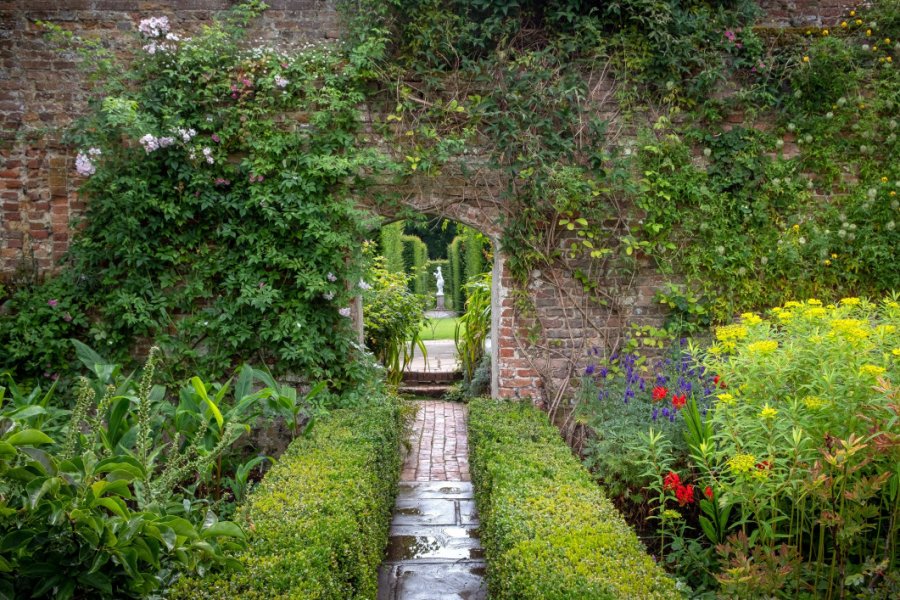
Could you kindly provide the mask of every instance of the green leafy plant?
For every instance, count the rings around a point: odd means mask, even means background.
[[[466,298],[466,309],[464,314],[459,318],[454,335],[454,339],[463,374],[466,380],[472,380],[474,373],[484,354],[484,345],[491,329],[492,273],[484,273],[467,282],[464,287]]]

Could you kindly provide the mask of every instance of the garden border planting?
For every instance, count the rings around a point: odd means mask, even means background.
[[[191,579],[181,581],[170,597],[174,598],[315,599],[375,598],[377,589],[377,568],[383,556],[399,473],[401,421],[399,402],[386,396],[383,403],[351,410],[335,410],[315,423],[308,435],[295,441],[252,494],[242,512],[248,530],[253,533],[248,550],[237,556],[244,570],[221,578],[211,574],[201,580]]]
[[[542,599],[562,599],[671,598],[679,596],[675,584],[644,550],[637,537],[573,455],[544,413],[526,404],[480,399],[469,404],[469,430],[473,479],[488,567],[488,583],[493,598]]]

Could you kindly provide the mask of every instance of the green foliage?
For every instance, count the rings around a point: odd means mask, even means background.
[[[449,284],[448,288],[449,292],[447,296],[450,301],[449,305],[453,310],[457,311],[464,306],[463,291],[463,282],[465,281],[463,269],[463,264],[461,260],[461,248],[463,241],[462,236],[456,236],[448,247],[448,272],[446,278]]]
[[[399,221],[382,226],[380,234],[380,252],[385,260],[385,267],[388,271],[396,273],[404,273],[406,270],[406,265],[404,261],[402,236],[404,228],[404,221]]]
[[[672,598],[678,596],[675,585],[645,552],[634,533],[594,483],[541,411],[521,403],[505,403],[489,400],[473,400],[470,404],[469,424],[473,473],[483,541],[488,559],[488,580],[493,598]]]
[[[455,343],[464,378],[468,381],[472,379],[475,370],[484,355],[484,344],[491,330],[492,300],[492,273],[484,273],[467,282],[465,288],[467,300],[465,312],[458,320],[454,336]]]
[[[428,255],[427,247],[419,237],[405,234],[401,237],[403,244],[403,252],[404,262],[407,268],[407,273],[411,275],[410,288],[415,294],[422,296],[427,296],[428,292],[430,274],[427,269]]]
[[[240,42],[244,23],[262,9],[259,3],[245,3],[199,34],[149,54],[137,46],[113,79],[96,91],[88,116],[80,120],[68,138],[82,154],[95,147],[103,153],[89,156],[96,170],[79,189],[89,200],[83,226],[73,243],[62,277],[12,298],[12,312],[0,321],[0,343],[12,350],[2,360],[22,375],[65,372],[70,357],[61,352],[60,337],[78,335],[120,358],[137,337],[153,339],[170,354],[173,379],[198,370],[219,376],[231,369],[239,356],[256,356],[278,373],[290,371],[310,379],[328,379],[337,390],[362,377],[349,324],[337,312],[353,292],[345,283],[357,281],[363,273],[360,241],[366,234],[365,216],[356,209],[349,190],[358,189],[362,172],[379,172],[386,161],[356,141],[367,73],[363,63],[348,63],[337,51],[319,46],[287,55],[265,48],[248,48]],[[48,312],[47,301],[54,297],[60,304]]]
[[[363,308],[366,344],[387,371],[387,380],[393,384],[399,384],[406,367],[412,359],[417,348],[424,355],[426,351],[419,334],[425,322],[424,312],[426,307],[424,298],[410,292],[408,286],[409,277],[402,273],[391,272],[384,268],[384,261],[382,257],[376,257],[369,271],[370,288],[363,293]]]
[[[117,366],[109,365],[85,347],[79,353],[93,364],[96,380],[81,379],[73,411],[63,411],[50,404],[53,388],[43,396],[37,388],[27,395],[8,377],[10,403],[4,403],[6,388],[0,386],[0,590],[6,598],[56,597],[141,598],[169,585],[179,573],[206,573],[213,565],[240,568],[227,554],[243,546],[244,531],[233,522],[220,521],[208,502],[193,498],[194,479],[217,461],[242,432],[230,413],[223,417],[222,392],[189,416],[200,419],[201,427],[172,429],[174,422],[161,411],[164,390],[151,386],[158,357],[153,348],[140,382],[121,377]],[[196,377],[194,387],[206,390],[205,384]],[[212,428],[215,432],[210,440],[204,434]]]
[[[244,571],[228,576],[181,580],[170,597],[174,599],[238,597],[248,599],[278,599],[299,598],[322,599],[375,598],[377,585],[377,568],[382,560],[399,472],[400,412],[396,398],[378,395],[364,408],[357,410],[337,410],[316,422],[309,435],[295,441],[250,497],[243,513],[250,535],[249,548],[236,556]]]

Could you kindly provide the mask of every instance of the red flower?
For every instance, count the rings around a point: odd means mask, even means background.
[[[727,386],[723,380],[722,381],[719,375],[715,375],[713,378],[713,383],[720,388],[725,389],[727,388]]]
[[[692,503],[694,500],[694,489],[692,484],[688,484],[686,485],[680,485],[675,489],[676,498],[680,506]]]
[[[675,409],[679,409],[683,407],[686,403],[686,396],[687,395],[683,394],[679,396],[673,394],[672,399],[672,404]]]
[[[760,470],[767,470],[771,469],[772,465],[770,461],[766,460],[765,460],[756,464],[756,468]]]
[[[670,471],[668,475],[664,479],[664,483],[663,490],[674,490],[681,485],[680,477],[676,472]]]
[[[704,491],[705,496],[710,500],[714,499],[713,498],[713,491],[711,487],[712,486],[706,486],[705,490]]]
[[[658,401],[663,400],[668,396],[668,389],[663,386],[655,386],[652,392],[652,397],[654,401]]]

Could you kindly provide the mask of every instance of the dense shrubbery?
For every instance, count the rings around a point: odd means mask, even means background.
[[[259,380],[248,366],[240,375],[231,403],[229,386],[208,386],[198,378],[180,392],[180,402],[170,404],[164,389],[152,384],[159,357],[154,348],[139,381],[121,374],[120,370],[83,346],[78,353],[95,374],[92,380],[81,378],[72,411],[58,407],[54,385],[47,393],[19,388],[7,373],[0,391],[0,591],[7,598],[144,597],[170,584],[180,572],[205,573],[214,565],[237,566],[226,554],[243,545],[244,531],[234,523],[216,517],[230,511],[229,500],[239,499],[248,486],[248,473],[261,459],[243,460],[231,446],[264,410],[265,403],[279,404],[278,393],[268,387],[251,394],[250,387]]]
[[[897,540],[900,517],[900,415],[896,385],[900,360],[900,305],[893,299],[876,304],[848,297],[836,305],[825,305],[820,301],[791,302],[772,310],[768,319],[747,312],[738,323],[716,329],[715,341],[702,359],[679,348],[676,361],[700,379],[700,386],[688,379],[653,381],[650,371],[609,375],[605,365],[596,375],[601,397],[588,402],[597,418],[598,453],[590,453],[600,478],[616,486],[619,493],[631,491],[658,522],[658,550],[668,565],[699,592],[709,592],[746,597],[843,597],[851,593],[880,598],[895,597],[900,587]],[[643,380],[651,398],[637,402],[621,395],[620,385],[635,388]],[[665,409],[676,423],[657,419]],[[678,400],[677,411],[669,405],[672,392]],[[662,385],[671,387],[664,393],[654,392]]]
[[[488,561],[488,580],[492,595],[497,598],[572,599],[674,598],[678,596],[675,585],[645,552],[635,535],[574,457],[544,413],[525,404],[475,400],[470,403],[469,425],[473,473],[483,541]]]
[[[251,533],[248,550],[236,556],[244,571],[229,576],[181,581],[172,597],[189,599],[202,598],[290,599],[299,598],[344,600],[350,598],[375,598],[377,579],[376,570],[382,559],[399,471],[400,418],[397,402],[390,397],[378,396],[366,407],[355,411],[337,410],[316,422],[309,435],[295,441],[251,496],[242,514]]]

